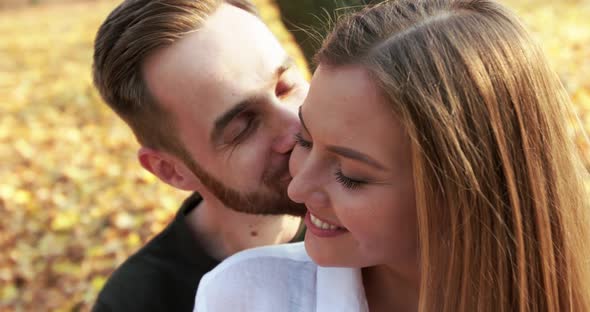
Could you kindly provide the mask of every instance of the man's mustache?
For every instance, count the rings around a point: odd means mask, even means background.
[[[280,165],[275,166],[271,168],[268,168],[264,173],[262,179],[263,183],[267,185],[276,183],[287,174],[290,176],[289,171],[289,158],[285,159],[287,160],[281,162]]]

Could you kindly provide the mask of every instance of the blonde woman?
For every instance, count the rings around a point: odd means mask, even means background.
[[[582,183],[587,175],[565,130],[566,117],[571,105],[554,72],[549,69],[544,56],[515,17],[496,2],[484,0],[427,0],[423,1],[388,1],[340,20],[317,55],[318,68],[312,80],[310,92],[300,110],[301,130],[289,164],[293,179],[288,189],[290,198],[308,207],[306,243],[250,250],[229,259],[202,280],[196,299],[195,311],[590,311],[590,274],[588,199]]]

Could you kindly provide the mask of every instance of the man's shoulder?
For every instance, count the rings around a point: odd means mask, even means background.
[[[170,304],[183,301],[174,299],[182,296],[182,292],[187,292],[185,297],[190,298],[191,290],[181,288],[192,288],[193,295],[199,278],[207,272],[202,271],[200,276],[186,272],[189,268],[179,259],[175,259],[173,255],[164,252],[159,254],[160,237],[156,237],[136,253],[123,262],[111,275],[97,298],[93,311],[164,311],[171,308]],[[196,276],[187,280],[182,277],[187,276]]]
[[[112,273],[100,292],[92,311],[138,311],[154,304],[153,300],[158,300],[161,286],[170,283],[165,280],[169,278],[162,274],[160,269],[150,264],[150,260],[145,258],[145,255],[140,250],[126,260]]]
[[[144,310],[151,305],[153,307],[158,305],[155,301],[159,300],[161,293],[161,285],[171,283],[166,281],[169,277],[162,273],[162,269],[159,264],[153,261],[149,248],[155,241],[151,240],[148,244],[144,246],[137,252],[131,256],[115,269],[100,292],[92,311],[135,311]],[[158,309],[150,309],[154,311]]]
[[[216,311],[230,307],[234,310],[249,311],[272,311],[264,307],[271,307],[284,306],[293,303],[309,306],[315,300],[315,277],[317,266],[308,256],[302,243],[287,244],[268,246],[251,249],[240,252],[228,258],[201,279],[196,298],[196,308],[200,311]]]
[[[219,263],[210,257],[191,236],[182,214],[182,206],[179,213],[163,231],[158,234],[139,250],[120,265],[111,275],[97,298],[93,311],[149,311],[190,310],[194,301],[194,293],[201,277]]]

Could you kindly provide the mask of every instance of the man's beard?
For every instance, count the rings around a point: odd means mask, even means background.
[[[285,214],[297,216],[303,216],[306,212],[305,205],[296,203],[290,200],[287,195],[287,183],[280,180],[280,173],[267,175],[262,180],[262,185],[266,187],[258,192],[242,193],[225,185],[199,166],[192,158],[185,155],[183,159],[185,163],[206,188],[226,206],[238,212],[263,215],[278,215]]]

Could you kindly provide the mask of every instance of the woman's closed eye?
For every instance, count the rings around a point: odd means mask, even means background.
[[[296,135],[295,133],[295,143],[300,146],[306,149],[311,149],[313,145],[312,142],[304,139],[301,133],[297,133]]]
[[[352,190],[358,189],[360,187],[366,184],[368,182],[357,179],[349,177],[343,174],[342,169],[338,168],[334,174],[336,181],[346,188]],[[313,143],[311,141],[304,139],[302,133],[296,133],[295,136],[295,143],[305,149],[309,150],[313,147]]]
[[[343,174],[342,169],[337,169],[335,173],[334,173],[336,181],[340,183],[343,186],[348,189],[353,190],[357,189],[367,183],[367,182],[352,178],[349,177]]]

